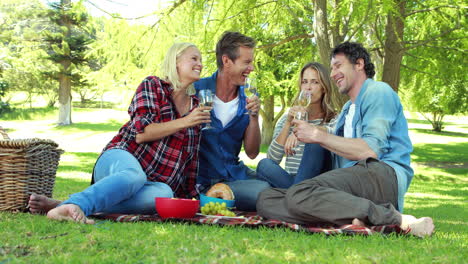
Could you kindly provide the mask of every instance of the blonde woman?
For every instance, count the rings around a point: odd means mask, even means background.
[[[299,173],[303,153],[305,144],[298,141],[296,137],[292,132],[292,128],[291,123],[295,116],[297,111],[303,110],[298,106],[293,106],[278,122],[275,128],[272,142],[268,150],[267,158],[260,161],[257,167],[257,178],[261,180],[266,181],[273,187],[280,188],[287,188],[294,184],[316,175],[330,168],[331,164],[330,155],[329,151],[316,144],[311,144],[308,146],[314,154],[314,160],[307,163],[307,167],[308,173]],[[305,65],[301,70],[299,80],[300,91],[306,92],[311,94],[311,102],[306,108],[308,122],[312,125],[329,127],[333,126],[334,122],[335,112],[332,107],[331,98],[331,83],[328,70],[322,65],[316,62],[312,62]],[[285,155],[286,156],[285,167],[284,169],[279,165]]]
[[[121,127],[118,133],[106,146],[95,164],[92,180],[93,184],[82,192],[71,195],[69,199],[61,203],[38,195],[32,195],[29,203],[31,212],[47,212],[48,218],[58,220],[68,220],[85,223],[94,223],[86,217],[96,212],[115,213],[132,213],[155,214],[155,197],[193,197],[197,195],[195,185],[198,168],[198,153],[201,124],[210,122],[210,118],[209,107],[198,107],[198,99],[194,96],[192,83],[200,79],[200,73],[202,69],[201,55],[197,47],[189,43],[176,43],[168,51],[163,64],[162,71],[163,77],[149,76],[139,85],[128,110],[131,119]]]

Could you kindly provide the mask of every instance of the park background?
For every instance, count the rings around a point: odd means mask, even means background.
[[[157,75],[162,59],[171,44],[182,41],[194,42],[201,50],[204,65],[203,76],[209,76],[216,68],[214,49],[219,36],[226,30],[239,31],[256,39],[255,74],[260,81],[259,90],[262,101],[262,152],[256,160],[242,159],[253,168],[265,154],[276,122],[287,109],[297,90],[298,71],[307,61],[318,61],[328,66],[330,49],[338,43],[348,40],[361,42],[371,52],[377,71],[375,79],[387,82],[397,91],[404,105],[415,150],[412,156],[415,177],[406,198],[406,212],[419,216],[428,215],[434,218],[437,230],[434,236],[425,240],[394,236],[351,237],[341,236],[329,238],[284,230],[224,228],[175,224],[121,224],[104,222],[92,227],[65,223],[50,223],[41,215],[0,213],[0,263],[59,262],[128,262],[249,263],[253,262],[284,263],[290,262],[365,263],[463,263],[467,257],[468,224],[466,208],[468,193],[468,121],[466,115],[468,109],[467,74],[466,2],[445,0],[438,1],[368,0],[359,1],[337,0],[203,1],[199,0],[153,1],[96,0],[92,1],[44,1],[3,0],[0,4],[0,124],[12,138],[49,138],[57,141],[66,152],[62,155],[53,198],[64,199],[70,194],[84,189],[88,184],[94,162],[104,146],[128,118],[126,110],[138,84],[148,75]],[[336,94],[335,108],[339,110],[345,99]],[[127,13],[139,9],[138,13]]]

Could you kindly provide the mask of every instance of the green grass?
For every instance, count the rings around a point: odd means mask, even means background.
[[[8,120],[33,120],[38,118],[43,119],[50,119],[54,116],[58,116],[58,112],[57,108],[49,107],[45,108],[14,108],[11,112],[3,113],[1,115],[1,119],[5,121]]]
[[[100,221],[95,225],[83,225],[72,223],[48,221],[44,216],[21,213],[0,212],[0,263],[200,263],[465,263],[468,256],[468,214],[466,208],[468,193],[467,143],[468,137],[465,123],[451,121],[450,130],[441,134],[431,132],[428,121],[416,119],[410,120],[411,134],[414,145],[413,161],[415,176],[406,197],[404,212],[418,216],[432,216],[435,222],[436,232],[432,237],[425,239],[403,236],[336,236],[328,237],[319,234],[313,235],[282,228],[275,229],[259,228],[223,227],[174,223],[119,223]],[[89,152],[69,151],[62,155],[54,190],[54,198],[65,199],[68,195],[85,189],[89,185],[91,170],[100,152]],[[68,127],[50,127],[40,135],[54,135],[67,137],[69,141],[80,144],[82,138],[99,133],[109,133],[117,130],[125,119],[114,117],[94,123],[90,121],[78,122]],[[99,116],[87,110],[74,111],[78,117],[87,115]],[[15,130],[14,121],[9,124],[13,136],[21,131]],[[31,134],[37,133],[32,125]]]
[[[452,142],[450,143],[435,143],[437,144],[429,143],[422,143],[414,145],[414,150],[412,154],[412,160],[415,162],[442,162],[449,163],[466,162],[468,155],[468,142]]]
[[[109,120],[109,122],[103,123],[92,123],[88,122],[74,123],[68,126],[58,126],[53,129],[63,131],[65,132],[70,133],[77,133],[89,131],[90,132],[114,132],[118,131],[121,127],[123,123],[116,120]]]

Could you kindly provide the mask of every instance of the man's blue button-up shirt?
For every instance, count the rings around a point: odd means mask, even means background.
[[[202,131],[199,155],[199,173],[196,182],[204,186],[208,186],[221,181],[230,181],[247,179],[246,170],[246,166],[239,159],[239,155],[243,142],[245,130],[249,124],[249,116],[245,114],[246,110],[246,97],[243,91],[243,87],[241,85],[238,89],[239,102],[237,112],[234,118],[224,127],[221,122],[216,116],[215,112],[211,110],[211,123],[212,129],[206,129]],[[215,95],[216,91],[216,81],[218,73],[217,71],[210,77],[204,78],[194,83],[198,95],[198,90],[206,89],[210,89]]]
[[[355,102],[355,114],[352,121],[353,133],[353,138],[362,138],[377,155],[378,159],[390,165],[395,171],[398,181],[398,208],[401,212],[403,209],[404,196],[408,188],[413,177],[413,170],[410,166],[410,154],[413,149],[408,133],[407,121],[404,115],[402,106],[399,97],[387,83],[366,79]],[[338,117],[334,132],[334,135],[343,136],[345,118],[352,101],[348,101],[344,106],[342,111]],[[357,163],[337,155],[333,155],[334,159],[333,168],[344,168],[352,166]]]

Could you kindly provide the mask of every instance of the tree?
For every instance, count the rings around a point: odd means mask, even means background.
[[[48,22],[43,15],[46,9],[43,3],[36,0],[6,0],[1,2],[0,7],[0,45],[2,52],[3,70],[2,77],[9,87],[9,92],[27,92],[30,106],[32,106],[32,100],[35,95],[42,94],[48,96],[49,105],[53,105],[56,100],[57,89],[40,73],[47,69],[53,68],[52,64],[41,59],[47,54],[40,48],[42,44],[38,33],[48,26]]]
[[[5,96],[6,93],[9,86],[8,82],[4,80],[3,75],[4,70],[10,66],[6,61],[4,58],[6,56],[2,56],[1,58],[0,56],[0,103],[2,103],[2,97]]]
[[[81,1],[73,4],[72,5],[71,0],[61,0],[60,3],[51,3],[48,15],[52,24],[51,28],[44,32],[44,40],[48,43],[46,50],[48,54],[47,58],[55,63],[59,69],[47,72],[48,76],[59,81],[59,112],[58,125],[68,125],[72,123],[71,116],[71,93],[72,79],[81,80],[83,75],[79,72],[79,66],[85,64],[87,61],[85,57],[87,46],[92,40],[86,28],[88,20],[88,16],[84,7]]]
[[[274,128],[277,121],[284,112],[292,97],[297,91],[297,72],[305,62],[313,59],[313,45],[310,39],[311,24],[297,23],[305,14],[302,6],[308,2],[301,1],[293,3],[294,9],[286,5],[288,1],[224,1],[207,3],[200,1],[186,3],[173,12],[173,19],[163,19],[159,29],[161,33],[168,31],[168,35],[173,36],[195,39],[195,43],[201,43],[201,48],[207,70],[204,72],[209,74],[216,69],[214,47],[221,34],[226,30],[239,31],[257,40],[257,49],[255,59],[256,74],[259,79],[259,90],[262,102],[260,113],[262,117],[262,143],[267,145],[271,142]],[[274,108],[279,102],[282,106],[281,112],[275,114]],[[188,13],[192,14],[189,18],[184,15]],[[201,29],[199,25],[204,25]]]
[[[438,32],[446,32],[446,34],[433,41],[416,46],[407,52],[402,63],[402,84],[405,88],[404,97],[410,109],[421,112],[426,119],[431,122],[434,131],[442,132],[445,115],[464,114],[468,113],[468,94],[466,68],[467,44],[465,31],[459,30],[451,30],[461,24],[466,24],[466,18],[454,6],[438,7],[436,12],[418,12],[412,19],[408,19],[408,29],[414,37],[429,39],[439,36]],[[446,23],[440,23],[443,18]]]

